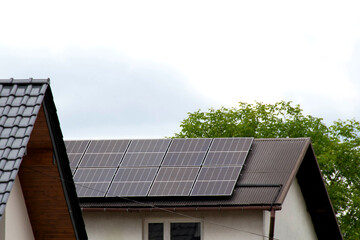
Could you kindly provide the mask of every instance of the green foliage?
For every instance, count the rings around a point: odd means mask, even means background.
[[[313,117],[309,115],[305,116],[299,105],[293,106],[291,102],[286,102],[282,101],[274,104],[265,104],[258,102],[251,104],[240,102],[238,108],[225,108],[215,109],[211,108],[207,113],[199,110],[193,113],[188,113],[188,117],[181,122],[181,131],[174,137],[184,138],[240,137],[271,138],[283,138],[310,137],[331,199],[345,239],[355,240],[360,238],[360,126],[360,122],[354,120],[336,121],[330,126],[325,125],[322,118]]]

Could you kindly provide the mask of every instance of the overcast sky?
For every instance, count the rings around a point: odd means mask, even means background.
[[[170,136],[179,131],[180,122],[190,113],[198,109],[206,110],[211,107],[235,107],[239,101],[249,102],[260,101],[268,103],[284,100],[300,104],[307,114],[322,117],[328,122],[339,119],[360,118],[360,1],[193,1],[75,1],[19,1],[2,1],[0,19],[1,34],[0,43],[0,78],[49,78],[65,139],[101,138],[154,138]]]

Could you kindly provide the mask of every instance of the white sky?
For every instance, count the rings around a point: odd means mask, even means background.
[[[186,117],[187,112],[221,106],[236,106],[239,101],[273,103],[280,100],[291,100],[300,105],[306,113],[323,118],[329,122],[337,119],[360,118],[360,1],[354,1],[103,1],[12,1],[2,1],[0,19],[1,34],[0,43],[0,78],[39,78],[50,77],[56,103],[65,138],[150,138],[170,136],[179,131],[180,121]]]

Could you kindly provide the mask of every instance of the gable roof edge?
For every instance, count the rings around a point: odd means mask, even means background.
[[[73,181],[68,157],[67,155],[59,120],[57,114],[57,112],[50,86],[48,86],[42,103],[45,115],[49,130],[50,137],[53,145],[54,155],[55,160],[58,167],[60,178],[63,188],[64,194],[69,211],[69,212],[74,229],[75,235],[77,239],[87,239],[87,234],[85,229],[85,225],[83,220],[79,202],[78,200],[74,182]]]
[[[327,190],[325,182],[323,177],[312,145],[309,145],[305,158],[297,173],[297,177],[302,194],[306,204],[307,209],[312,219],[315,230],[319,239],[343,239],[343,238],[330,197]]]
[[[305,138],[307,139],[302,150],[300,155],[296,162],[295,166],[292,171],[290,176],[285,186],[282,187],[283,189],[280,195],[276,200],[276,202],[278,202],[282,205],[291,186],[292,182],[293,182],[302,163],[304,159],[309,146],[311,146],[311,142],[310,138]]]

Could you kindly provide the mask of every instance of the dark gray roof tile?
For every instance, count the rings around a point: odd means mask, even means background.
[[[0,148],[5,148],[7,145],[8,139],[4,138],[6,139],[0,139]]]
[[[48,79],[42,79],[38,80],[34,79],[27,79],[23,80],[19,79],[8,79],[4,80],[0,80],[0,113],[1,115],[0,122],[0,181],[1,185],[0,190],[0,219],[4,212],[6,202],[15,179],[22,159],[25,153],[27,144],[39,110],[45,94],[49,81]]]
[[[4,169],[6,172],[6,170],[10,170],[16,168],[18,168],[18,166],[16,167],[15,165],[16,161],[14,160],[15,161],[7,160],[2,160],[3,163],[4,161],[4,166],[1,166],[1,162],[0,164],[0,168]]]
[[[34,112],[36,109],[37,111],[35,112],[38,112],[39,108],[38,106],[34,107],[23,107],[22,114],[24,116],[30,116],[35,113]]]
[[[7,182],[5,183],[6,182],[2,183],[0,181],[0,192],[5,192],[7,188],[8,184]]]
[[[2,133],[1,131],[1,136],[4,137],[9,137],[10,136],[11,128],[3,128]]]
[[[0,171],[0,182],[9,182],[11,179],[11,175],[12,171],[4,171],[1,173]]]

